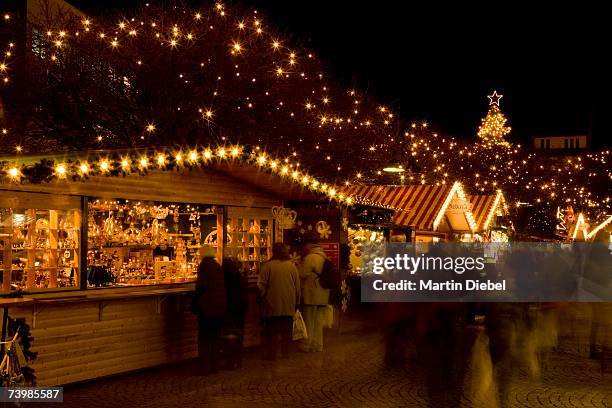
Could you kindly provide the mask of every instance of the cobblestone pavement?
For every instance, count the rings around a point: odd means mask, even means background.
[[[236,371],[225,371],[209,376],[197,376],[190,374],[191,362],[109,378],[65,388],[65,407],[190,407],[200,406],[221,407],[265,406],[312,407],[380,407],[429,406],[424,372],[410,360],[400,369],[388,370],[383,363],[383,337],[378,331],[362,331],[346,334],[330,336],[324,353],[309,354],[294,352],[289,360],[261,361],[257,350],[247,350],[243,367]],[[510,380],[507,393],[500,404],[491,374],[490,360],[474,364],[479,355],[487,355],[475,344],[471,367],[452,406],[479,407],[612,407],[612,372],[602,376],[598,363],[578,355],[562,351],[553,352],[548,356],[539,376],[528,375],[529,369],[520,366]]]

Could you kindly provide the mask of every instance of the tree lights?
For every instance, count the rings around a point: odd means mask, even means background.
[[[315,184],[317,178],[329,182],[376,184],[392,176],[396,183],[449,184],[458,179],[469,193],[492,193],[501,188],[514,209],[517,202],[548,205],[552,208],[570,203],[595,213],[610,213],[609,186],[611,179],[608,151],[584,154],[570,162],[554,163],[506,140],[510,130],[499,107],[502,96],[495,92],[489,96],[489,110],[479,129],[477,141],[457,139],[443,134],[426,122],[401,123],[396,112],[356,89],[345,90],[329,79],[326,71],[312,52],[292,45],[264,24],[261,15],[216,3],[207,8],[191,10],[180,7],[156,8],[148,5],[133,16],[114,18],[108,21],[80,16],[34,26],[40,34],[38,53],[27,53],[29,71],[25,73],[24,96],[4,104],[5,118],[1,125],[9,131],[0,135],[0,149],[10,156],[17,152],[45,153],[69,150],[144,148],[159,148],[157,153],[145,157],[98,158],[88,161],[88,174],[139,171],[154,168],[200,165],[211,160],[249,158],[253,163],[302,184],[321,190],[329,184]],[[7,45],[0,61],[0,98],[10,94],[14,44]],[[79,174],[79,169],[71,164],[61,174],[56,165],[52,171],[58,178]],[[12,160],[0,164],[1,174],[9,178]],[[203,149],[166,149],[161,146],[216,146]],[[390,151],[401,152],[401,159],[389,166]],[[28,129],[11,128],[28,117]],[[297,170],[299,161],[309,168],[308,176]],[[388,174],[383,168],[406,169]],[[54,77],[54,86],[49,87],[48,78]],[[21,171],[17,179],[28,179]],[[0,24],[12,24],[10,18]]]

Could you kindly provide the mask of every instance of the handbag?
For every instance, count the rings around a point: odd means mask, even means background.
[[[293,321],[293,332],[292,337],[294,341],[308,338],[308,336],[305,323],[302,316],[301,311],[297,310],[294,316]]]

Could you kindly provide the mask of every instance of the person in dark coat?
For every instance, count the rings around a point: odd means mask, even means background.
[[[233,258],[228,256],[223,259],[223,269],[225,280],[227,299],[227,316],[224,333],[224,350],[226,357],[226,367],[232,369],[240,367],[242,362],[242,353],[245,317],[248,305],[247,281],[245,276],[241,273],[239,263]]]
[[[224,274],[221,267],[215,258],[216,252],[214,248],[205,246],[201,249],[202,255],[202,260],[198,268],[196,287],[192,307],[198,318],[198,339],[199,369],[204,373],[213,373],[218,371],[221,346],[221,331],[227,315],[227,294]]]

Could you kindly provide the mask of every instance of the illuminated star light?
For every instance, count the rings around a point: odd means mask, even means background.
[[[500,105],[500,101],[503,96],[504,95],[499,95],[495,89],[493,93],[494,94],[486,96],[488,97],[490,101],[489,105],[495,105],[499,106]]]

